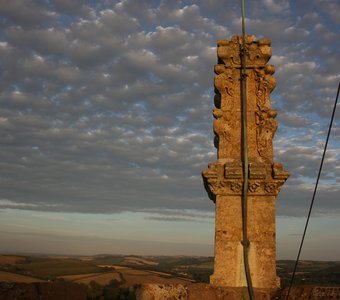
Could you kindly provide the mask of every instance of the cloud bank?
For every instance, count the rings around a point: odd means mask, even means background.
[[[229,39],[240,32],[240,6],[232,1],[224,3],[214,0],[188,1],[131,1],[64,1],[0,0],[0,65],[1,69],[0,90],[0,192],[0,207],[33,210],[90,213],[148,212],[155,215],[149,219],[164,218],[168,221],[211,217],[213,207],[204,190],[200,173],[217,156],[213,145],[212,122],[213,94],[213,66],[216,62],[216,39]],[[249,34],[272,39],[273,55],[271,61],[276,67],[277,86],[271,97],[273,106],[279,110],[279,126],[274,143],[275,160],[283,163],[292,174],[281,193],[278,203],[278,214],[286,216],[305,216],[320,161],[326,133],[339,79],[340,46],[337,37],[339,30],[339,3],[335,1],[285,1],[263,0],[250,2],[246,8],[246,27]],[[323,175],[316,214],[338,214],[339,175],[340,131],[337,113]],[[181,209],[192,214],[180,214]]]

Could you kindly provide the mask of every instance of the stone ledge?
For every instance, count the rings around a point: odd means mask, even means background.
[[[340,299],[340,287],[332,287],[305,285],[307,286],[296,286],[292,287],[289,297],[289,300],[322,300],[333,300]],[[285,289],[277,292],[277,293],[273,300],[285,300],[287,295],[288,289]]]
[[[139,286],[136,290],[136,299],[139,300],[218,300],[248,300],[249,298],[246,288],[218,287],[202,283],[191,284],[144,284]],[[333,300],[340,299],[340,287],[301,286],[294,286],[291,290],[289,300]],[[286,300],[287,290],[273,291],[261,289],[254,289],[256,300]]]
[[[136,299],[139,300],[201,300],[234,300],[249,299],[246,287],[244,288],[215,287],[211,285],[202,283],[195,284],[189,284],[185,285],[181,284],[144,284],[139,287],[136,292]],[[275,291],[271,292],[267,290],[255,289],[255,296],[257,300],[271,300],[274,295]]]

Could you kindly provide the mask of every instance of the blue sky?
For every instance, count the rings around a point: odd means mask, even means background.
[[[214,205],[207,197],[200,174],[216,157],[216,150],[213,146],[212,120],[213,96],[213,67],[216,62],[216,40],[228,39],[241,33],[240,1],[203,0],[199,1],[132,1],[0,0],[0,133],[0,226],[1,252],[44,252],[84,254],[108,253],[213,255],[214,223]],[[278,110],[279,127],[274,140],[275,161],[282,162],[291,175],[281,192],[277,204],[278,258],[295,258],[319,166],[328,125],[339,79],[339,2],[334,0],[314,0],[288,1],[261,0],[246,2],[246,32],[272,41],[273,54],[270,63],[275,65],[277,85],[271,96],[272,106]],[[339,162],[340,130],[337,112],[310,228],[302,258],[339,260],[340,239],[336,229],[340,227],[339,183],[340,171]],[[325,244],[333,245],[324,249]]]

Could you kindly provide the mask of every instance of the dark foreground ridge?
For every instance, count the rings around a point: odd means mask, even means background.
[[[248,299],[247,290],[244,288],[231,288],[213,287],[208,284],[199,283],[186,285],[180,284],[146,284],[137,286],[124,293],[96,293],[90,293],[85,285],[61,281],[54,282],[16,283],[10,283],[0,282],[0,300],[15,300],[19,299],[26,300],[34,300],[38,299],[49,300],[87,300],[92,299],[103,300],[107,299],[146,300],[197,300],[201,299],[208,300],[237,300]],[[332,300],[340,299],[340,287],[301,286],[294,286],[290,293],[289,300]],[[287,288],[276,292],[272,292],[255,288],[255,299],[264,300],[286,300]]]
[[[128,288],[120,288],[117,284],[113,283],[105,286],[99,285],[94,282],[89,285],[87,285],[58,280],[59,281],[45,282],[23,283],[16,283],[0,282],[0,300],[79,300],[134,300],[136,299],[134,287]]]
[[[23,283],[16,283],[0,282],[0,300],[17,300],[21,299],[28,300],[35,300],[39,299],[48,300],[82,300],[87,299],[87,291],[86,286],[69,282],[61,281],[54,282],[45,282]]]

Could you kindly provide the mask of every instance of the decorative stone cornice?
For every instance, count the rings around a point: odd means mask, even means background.
[[[241,162],[225,162],[217,161],[208,165],[208,169],[202,172],[205,187],[211,200],[214,200],[216,196],[229,196],[242,195],[243,185],[243,174]],[[249,171],[248,194],[250,195],[277,196],[282,186],[289,176],[289,172],[283,170],[282,164],[277,163],[267,164],[263,164],[255,162],[249,162]]]
[[[272,54],[271,45],[271,41],[268,39],[261,39],[256,41],[255,35],[246,35],[245,42],[246,64],[247,68],[256,67],[261,66],[266,64],[270,58]],[[233,36],[231,40],[220,40],[217,42],[218,50],[217,48],[218,58],[228,67],[233,67],[240,68],[241,66],[240,52],[242,41],[242,36]]]

